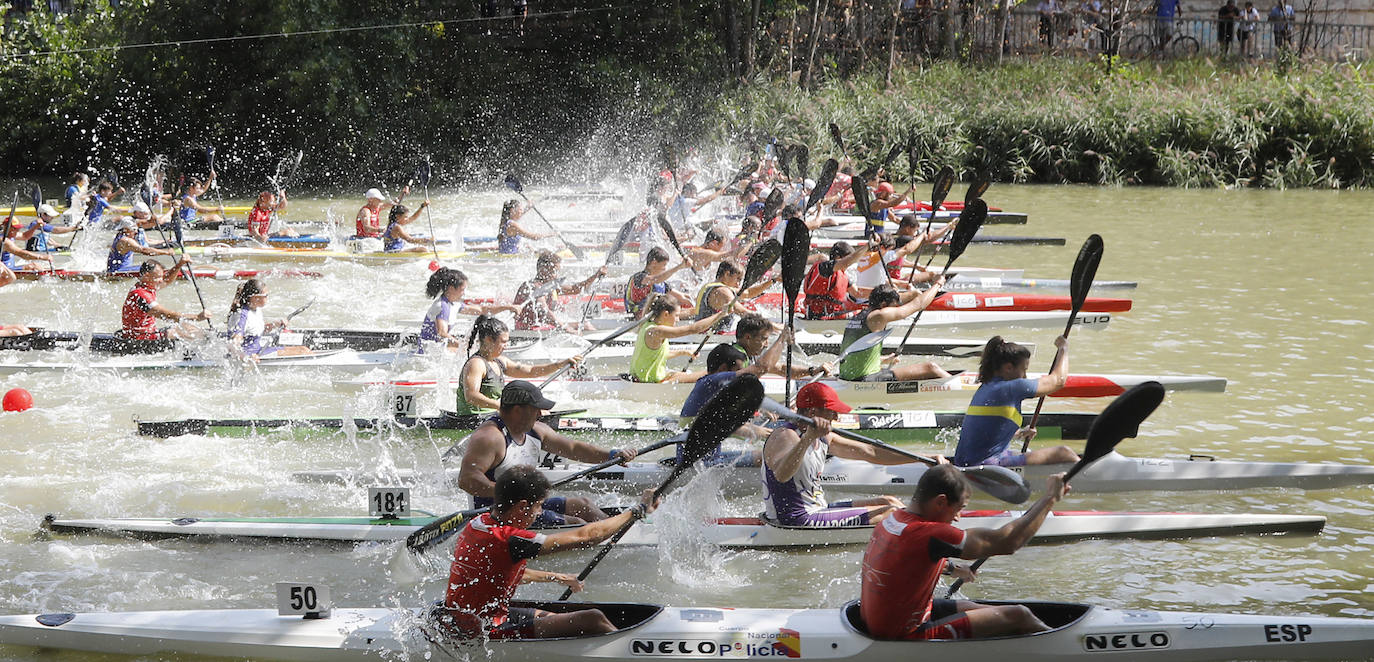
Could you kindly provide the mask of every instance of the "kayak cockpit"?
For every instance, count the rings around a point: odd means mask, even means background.
[[[664,609],[661,605],[634,603],[585,603],[554,601],[543,602],[514,600],[509,604],[513,608],[527,608],[555,613],[566,613],[590,609],[599,609],[616,628],[617,632],[569,637],[556,637],[544,638],[522,637],[517,641],[554,641],[566,639],[580,639],[617,634],[641,626],[660,614]],[[430,612],[429,620],[443,624],[448,617],[446,611],[441,604],[436,604]],[[441,629],[450,642],[461,639],[467,641],[475,641],[467,637],[457,635],[451,627],[446,627]]]
[[[1017,635],[1010,637],[995,637],[1001,639],[1041,635],[1063,629],[1076,623],[1088,613],[1091,607],[1085,604],[1030,601],[978,601],[982,604],[995,605],[1021,605],[1030,609],[1039,619],[1051,628],[1049,631],[1027,635]],[[871,639],[877,639],[870,635],[861,615],[859,601],[855,600],[847,603],[841,610],[841,615],[844,625],[858,634]],[[948,640],[930,640],[936,642],[953,643]],[[994,639],[992,636],[978,640]]]

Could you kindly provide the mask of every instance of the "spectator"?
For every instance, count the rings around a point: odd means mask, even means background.
[[[1101,0],[1083,0],[1079,8],[1083,23],[1083,46],[1084,50],[1090,50],[1093,36],[1097,35],[1099,43],[1099,50],[1107,52],[1107,35],[1102,4]]]
[[[1161,49],[1172,40],[1175,19],[1177,15],[1180,0],[1156,0],[1156,39]]]
[[[1256,48],[1254,34],[1257,24],[1260,19],[1258,11],[1254,6],[1253,2],[1246,1],[1240,15],[1239,38],[1240,53],[1242,57],[1253,57]]]
[[[1036,8],[1039,19],[1039,37],[1042,43],[1049,48],[1053,48],[1053,23],[1055,17],[1061,10],[1057,0],[1040,0]]]
[[[1218,9],[1218,39],[1222,55],[1228,55],[1234,35],[1237,20],[1241,17],[1240,9],[1236,4],[1236,0],[1226,0],[1225,4]]]
[[[1275,4],[1268,14],[1268,20],[1271,25],[1273,32],[1275,47],[1279,49],[1286,49],[1291,47],[1292,30],[1295,11],[1292,5],[1286,0],[1275,0]]]

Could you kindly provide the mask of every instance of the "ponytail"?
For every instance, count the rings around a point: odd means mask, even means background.
[[[504,322],[492,315],[482,314],[474,321],[468,340],[467,353],[470,357],[473,353],[473,346],[483,340],[498,337],[502,334],[508,332],[508,328]]]
[[[229,308],[229,318],[231,326],[234,315],[242,308],[247,306],[252,296],[256,295],[262,291],[262,286],[258,279],[254,278],[245,281],[241,284],[237,288]]]
[[[459,270],[446,267],[441,267],[430,276],[426,285],[426,295],[431,299],[440,295],[449,287],[464,287],[468,281],[466,275]]]
[[[661,293],[656,293],[647,304],[646,309],[645,319],[650,320],[654,320],[661,314],[665,312],[671,312],[678,309],[678,304],[670,297]]]
[[[996,377],[996,373],[1002,365],[1009,363],[1015,364],[1030,358],[1031,352],[1025,347],[1013,342],[1006,341],[998,334],[992,337],[986,344],[982,352],[979,369],[979,381],[985,383]]]

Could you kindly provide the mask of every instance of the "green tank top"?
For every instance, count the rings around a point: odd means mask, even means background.
[[[648,348],[646,335],[648,330],[656,325],[651,321],[646,319],[641,325],[636,336],[636,340],[631,360],[631,373],[635,380],[644,383],[660,383],[668,375],[666,365],[669,347],[669,342],[663,341],[657,349]]]
[[[741,368],[747,368],[752,364],[752,360],[747,350],[737,342],[732,344],[735,348],[745,355]]]
[[[483,395],[499,402],[504,386],[504,370],[499,361],[488,361],[479,355],[473,355],[469,360],[484,360],[486,370],[479,387],[479,392]],[[459,415],[476,415],[487,414],[497,410],[475,406],[466,399],[465,389],[460,378],[456,396],[455,413]],[[468,364],[464,363],[464,370]]]
[[[881,343],[866,350],[848,355],[841,361],[838,372],[839,378],[846,380],[860,380],[879,371],[881,367],[881,354],[883,347]],[[865,323],[870,310],[866,310],[858,316],[849,320],[842,338],[841,351],[848,347],[856,341],[871,332]]]

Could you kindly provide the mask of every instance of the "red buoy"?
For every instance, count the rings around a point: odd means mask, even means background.
[[[20,412],[30,409],[33,405],[33,399],[31,394],[27,391],[21,388],[14,388],[5,393],[2,403],[4,412]]]

